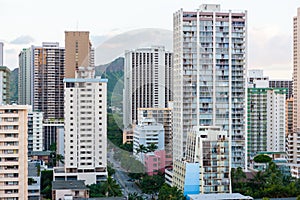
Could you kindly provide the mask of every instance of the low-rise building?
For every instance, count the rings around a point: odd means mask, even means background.
[[[146,171],[147,174],[151,176],[155,174],[158,174],[158,172],[164,173],[166,164],[165,157],[166,157],[165,154],[166,154],[165,150],[157,150],[159,151],[149,152],[151,153],[146,153],[144,157],[144,163]]]
[[[41,190],[40,185],[41,187],[41,175],[40,173],[41,169],[40,162],[36,161],[29,161],[28,164],[28,200],[40,200],[41,198],[40,194]]]
[[[156,122],[155,119],[151,118],[143,118],[143,119],[139,121],[137,125],[134,127],[133,134],[134,134],[133,139],[133,154],[136,155],[137,159],[138,159],[143,162],[143,153],[146,153],[144,152],[139,152],[140,145],[144,145],[142,146],[147,147],[152,144],[153,144],[157,146],[157,150],[163,150],[164,148],[164,130],[163,125]]]
[[[59,181],[53,181],[52,184],[52,200],[69,200],[75,198],[89,198],[89,189],[85,185],[83,180],[62,181],[58,180]]]
[[[124,129],[123,132],[123,144],[128,143],[134,142],[133,141],[133,129]]]

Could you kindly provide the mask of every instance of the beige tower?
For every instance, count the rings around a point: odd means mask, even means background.
[[[5,106],[0,106],[0,199],[27,199],[28,193],[28,185],[27,181],[28,177],[27,148],[27,123],[28,107],[19,105],[9,105]]]
[[[65,31],[65,78],[75,78],[75,71],[81,66],[86,67],[90,66],[94,66],[94,53],[89,38],[89,32],[87,31]]]
[[[294,102],[294,113],[293,126],[294,134],[293,134],[295,138],[293,140],[296,141],[297,139],[297,142],[293,144],[297,146],[293,147],[296,149],[300,144],[300,140],[298,139],[300,135],[300,111],[299,113],[300,105],[300,55],[300,51],[299,53],[300,45],[300,8],[298,8],[297,11],[297,15],[298,16],[294,17],[293,23],[294,25],[293,46],[294,46],[293,51],[294,49],[293,58],[294,63],[293,74],[293,82]],[[294,154],[295,156],[293,160],[294,163],[300,163],[300,152],[298,149],[297,156],[295,155],[295,151]],[[298,137],[296,136],[299,135]]]

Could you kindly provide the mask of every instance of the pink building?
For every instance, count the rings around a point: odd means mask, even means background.
[[[144,157],[144,163],[147,174],[151,176],[160,172],[164,173],[166,165],[166,155],[165,150],[159,150],[157,151],[145,154]]]

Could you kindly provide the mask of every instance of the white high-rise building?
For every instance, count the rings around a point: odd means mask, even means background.
[[[54,170],[54,180],[69,180],[70,177],[85,181],[85,184],[93,184],[105,179],[107,176],[107,138],[106,134],[107,128],[107,79],[94,78],[94,67],[79,67],[74,78],[64,78],[65,90],[65,117],[64,121],[65,131],[64,147],[65,155],[65,165],[63,169],[58,168]]]
[[[32,105],[33,103],[33,70],[32,63],[33,65],[32,54],[33,54],[31,48],[25,48],[20,52],[19,57],[19,62],[18,81],[18,103],[21,105]]]
[[[286,150],[285,141],[286,143],[286,136],[285,127],[286,123],[285,118],[286,120],[285,106],[286,92],[287,88],[275,88],[267,91],[267,125],[267,151],[272,152],[285,152]]]
[[[174,81],[173,142],[173,160],[180,158],[185,154],[187,133],[192,130],[193,126],[220,126],[223,130],[227,131],[232,140],[232,167],[243,167],[247,166],[246,149],[247,143],[246,139],[247,125],[246,95],[247,55],[246,51],[247,41],[247,15],[246,11],[221,11],[220,5],[206,4],[201,6],[197,11],[185,11],[182,9],[175,13],[173,20],[174,27],[173,31],[174,69]]]
[[[293,72],[293,85],[294,101],[294,105],[293,107],[294,111],[294,115],[293,124],[294,134],[290,136],[289,140],[293,142],[294,140],[292,149],[297,150],[294,153],[293,163],[295,163],[300,164],[300,113],[299,108],[300,110],[300,50],[300,42],[299,44],[300,38],[300,8],[298,8],[297,10],[297,14],[298,15],[293,18],[294,29],[293,42],[293,65],[294,63]]]
[[[6,200],[11,199],[27,199],[28,193],[28,164],[27,141],[27,123],[28,111],[29,107],[22,105],[5,105],[0,107],[0,199]]]
[[[125,52],[124,80],[123,105],[123,120],[124,128],[126,128],[134,123],[137,123],[138,108],[168,108],[168,102],[172,100],[173,93],[172,92],[173,83],[172,76],[173,67],[172,62],[172,53],[166,51],[164,47],[160,46],[154,46],[149,48],[142,48]]]

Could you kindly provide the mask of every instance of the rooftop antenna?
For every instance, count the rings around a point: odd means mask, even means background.
[[[76,24],[76,31],[78,31],[78,25],[79,23],[77,19]]]

